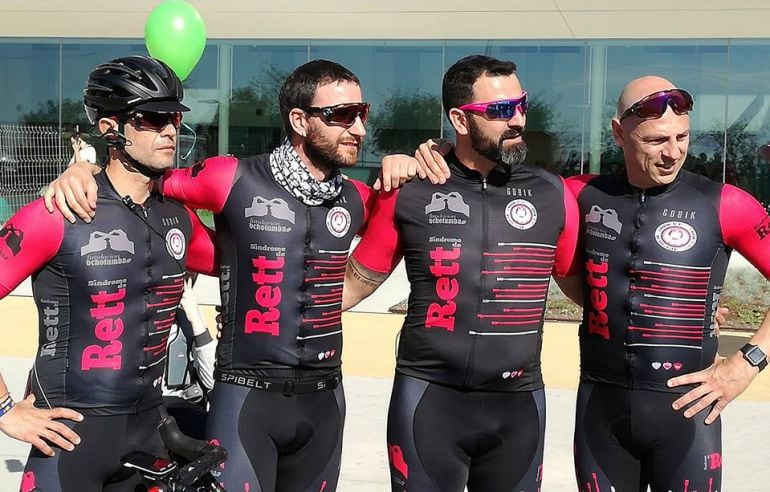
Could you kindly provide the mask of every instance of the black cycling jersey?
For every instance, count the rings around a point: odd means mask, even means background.
[[[8,221],[0,234],[0,284],[4,296],[31,273],[34,299],[39,312],[39,346],[31,376],[31,388],[39,408],[68,407],[87,414],[118,414],[135,413],[160,404],[162,378],[168,333],[182,296],[185,266],[196,270],[211,273],[213,265],[213,244],[193,213],[174,200],[152,195],[141,207],[121,198],[110,184],[105,171],[95,177],[99,186],[97,203],[100,210],[91,223],[68,223],[59,215],[46,212],[41,199],[28,205]]]
[[[567,180],[578,200],[581,216],[582,264],[572,269],[574,273],[583,272],[585,279],[584,316],[580,331],[582,381],[613,384],[625,387],[684,392],[688,387],[670,389],[665,384],[669,378],[703,369],[713,363],[717,348],[713,319],[722,289],[730,252],[734,248],[746,257],[766,276],[770,275],[770,249],[765,241],[770,221],[763,207],[750,195],[737,188],[712,181],[683,170],[673,183],[643,191],[630,186],[625,176],[581,176]]]
[[[573,197],[560,178],[540,168],[526,165],[498,166],[486,177],[467,168],[451,154],[448,159],[452,175],[445,185],[433,185],[428,181],[416,181],[378,198],[370,223],[354,255],[363,266],[376,272],[389,272],[403,255],[410,284],[409,308],[399,341],[397,372],[428,381],[465,389],[503,391],[527,391],[541,388],[540,354],[545,303],[552,271],[564,273],[574,254],[577,230],[577,215]]]
[[[207,159],[190,169],[173,173],[164,180],[164,192],[196,208],[206,208],[214,211],[221,265],[221,290],[223,310],[223,328],[217,354],[217,368],[223,373],[242,374],[265,377],[313,377],[313,371],[327,372],[339,369],[342,344],[341,310],[342,290],[350,243],[365,221],[370,190],[360,182],[345,179],[340,196],[317,206],[306,206],[275,181],[268,163],[268,154],[248,159],[221,157]]]

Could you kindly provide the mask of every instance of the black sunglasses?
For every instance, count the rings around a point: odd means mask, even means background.
[[[182,119],[182,112],[163,113],[157,112],[135,112],[127,115],[127,119],[132,121],[136,129],[158,132],[162,131],[169,123],[173,125],[176,130],[180,127]]]
[[[362,103],[350,103],[324,107],[309,107],[303,110],[310,114],[320,114],[329,124],[340,125],[347,127],[352,126],[355,122],[356,118],[360,118],[362,123],[365,124],[367,120],[370,108],[370,103],[360,102]]]

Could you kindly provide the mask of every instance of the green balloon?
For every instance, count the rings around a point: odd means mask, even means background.
[[[162,3],[152,10],[145,25],[145,41],[149,54],[153,57],[163,61],[172,68],[181,80],[186,79],[201,57],[205,47],[206,39],[206,31],[204,23],[198,11],[191,5],[183,0],[169,0]]]

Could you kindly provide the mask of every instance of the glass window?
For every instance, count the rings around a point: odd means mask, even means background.
[[[232,79],[229,109],[229,141],[228,152],[240,156],[256,155],[268,152],[280,144],[284,134],[278,101],[279,90],[286,77],[298,66],[308,61],[308,42],[286,43],[255,42],[246,44],[233,44],[232,49]]]
[[[730,58],[726,132],[726,181],[734,183],[753,194],[767,207],[770,203],[770,113],[770,68],[767,63],[770,58],[770,44],[745,41],[730,44]]]
[[[383,155],[400,152],[413,153],[417,145],[429,138],[440,135],[442,115],[441,110],[442,47],[441,43],[431,42],[384,41],[331,42],[311,41],[310,59],[328,59],[342,64],[358,76],[360,80],[364,99],[372,104],[362,155],[363,168],[357,168],[348,173],[352,176],[372,182],[378,172]]]

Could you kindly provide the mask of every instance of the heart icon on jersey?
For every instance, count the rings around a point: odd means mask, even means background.
[[[684,365],[680,362],[675,362],[673,365],[674,369],[677,371],[681,370],[681,369],[683,366]]]
[[[664,362],[666,363],[663,363],[663,368],[666,370],[670,370],[672,366],[672,363],[668,362]]]
[[[507,379],[511,376],[511,372],[507,371],[503,373],[502,374],[503,379]]]
[[[653,368],[653,369],[657,370],[660,369],[661,365],[661,363],[659,362],[652,362],[651,365]]]

